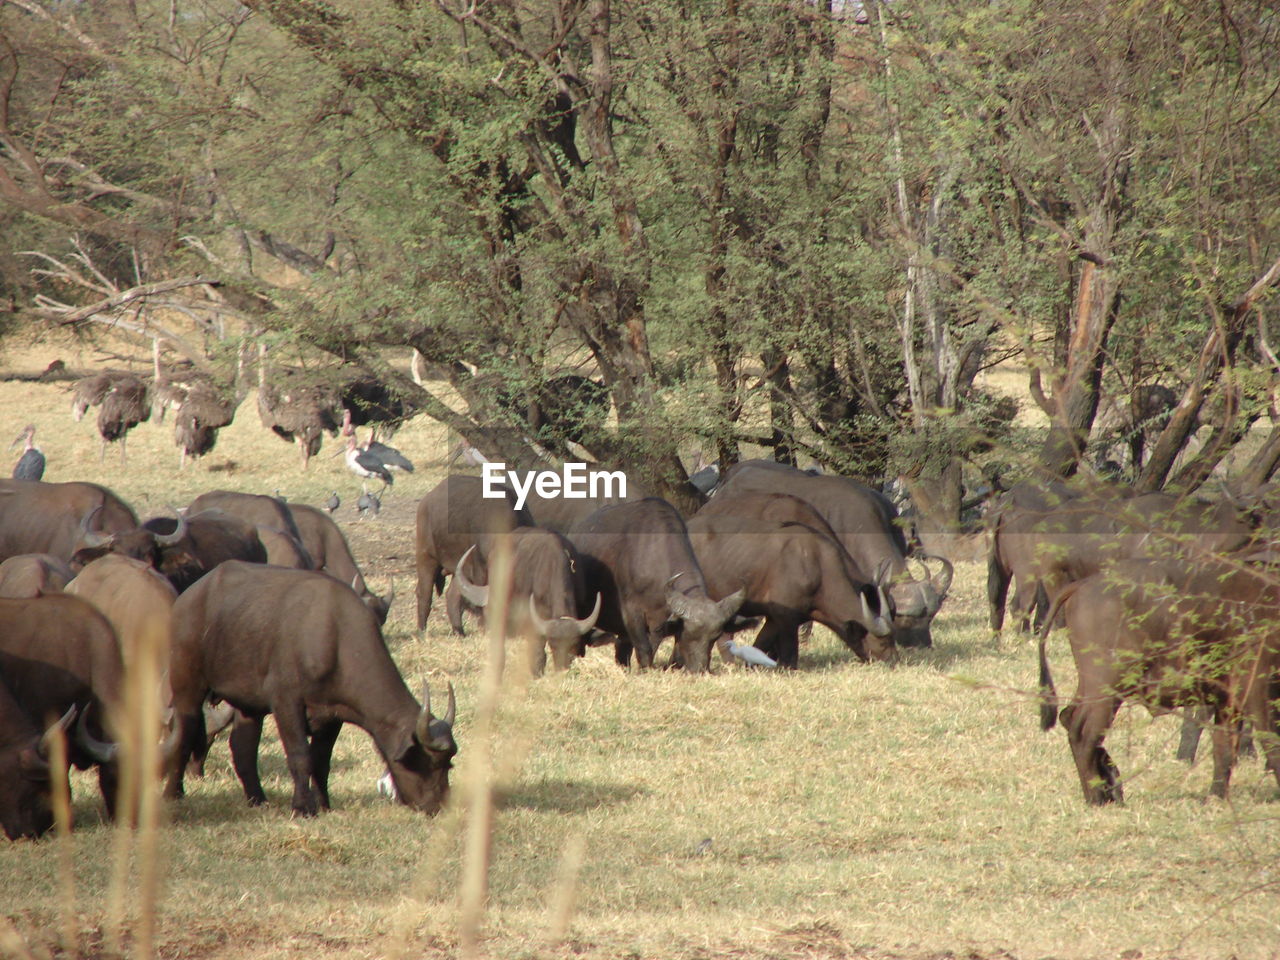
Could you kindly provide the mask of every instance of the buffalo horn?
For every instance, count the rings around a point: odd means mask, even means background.
[[[81,521],[82,539],[86,547],[96,548],[108,545],[112,540],[113,536],[89,529],[94,516],[103,509],[102,505],[97,505]]]
[[[475,548],[474,543],[463,555],[455,569],[455,573],[461,593],[466,600],[475,606],[486,607],[489,597],[489,586],[478,586],[470,582],[467,578],[464,571],[465,563]]]
[[[939,604],[946,595],[952,582],[954,574],[954,568],[952,563],[944,557],[933,555],[928,555],[929,559],[934,559],[939,561],[944,566],[938,579],[935,583],[935,588],[938,594]],[[933,580],[932,574],[929,579]]]
[[[51,749],[53,738],[59,735],[58,731],[65,737],[75,719],[77,711],[77,707],[74,703],[60,719],[52,724],[42,735],[39,746],[39,753],[42,757],[47,757]]]
[[[114,762],[118,751],[117,745],[96,739],[89,731],[86,723],[90,708],[86,708],[80,715],[76,730],[76,743],[95,761],[102,764]]]
[[[431,714],[429,683],[424,679],[422,693],[422,705],[415,729],[415,737],[420,744],[426,744],[430,742],[431,738],[430,730]]]
[[[169,509],[176,515],[177,523],[174,531],[169,534],[156,534],[154,537],[156,544],[162,547],[170,547],[175,546],[187,535],[187,525],[184,515],[170,504]]]
[[[592,611],[587,618],[575,621],[580,634],[585,635],[593,629],[598,619],[602,606],[602,594],[598,591],[594,606]]]
[[[734,593],[717,602],[717,610],[722,619],[722,622],[727,621],[736,613],[743,603],[745,599],[745,586]]]
[[[389,584],[389,591],[385,599],[388,609],[394,601],[396,592],[395,587],[395,581],[393,577]]]
[[[447,681],[448,703],[445,716],[442,719],[451,729],[456,719],[456,697],[454,687],[451,681]]]
[[[541,617],[536,608],[536,602],[534,594],[530,593],[528,604],[529,606],[529,617],[536,634],[543,636],[547,635],[551,622]]]

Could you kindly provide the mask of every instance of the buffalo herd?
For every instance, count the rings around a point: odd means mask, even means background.
[[[339,528],[325,511],[259,495],[214,490],[145,523],[114,493],[96,484],[0,480],[0,820],[8,837],[39,836],[52,826],[53,743],[63,739],[71,765],[95,768],[108,815],[116,811],[126,678],[148,644],[158,648],[159,716],[155,720],[168,797],[182,796],[184,776],[199,769],[217,726],[229,725],[232,762],[250,804],[266,801],[256,764],[263,719],[274,715],[293,784],[292,809],[304,817],[328,807],[331,752],[344,722],[370,734],[400,802],[430,815],[443,806],[454,754],[456,701],[451,683],[443,715],[435,715],[426,684],[416,698],[387,651],[382,632],[393,598],[370,590]],[[665,638],[674,641],[666,665],[693,675],[710,670],[713,652],[743,654],[733,635],[759,626],[750,662],[798,667],[801,629],[812,621],[830,628],[858,659],[894,662],[901,648],[930,646],[932,625],[953,583],[953,565],[908,541],[894,505],[877,490],[849,478],[807,472],[769,461],[744,461],[727,470],[705,505],[690,518],[656,497],[518,499],[469,475],[450,475],[420,500],[416,516],[417,627],[424,629],[435,597],[443,594],[451,627],[462,634],[466,615],[503,611],[505,631],[529,638],[532,671],[564,670],[595,645],[611,643],[619,666],[653,669]],[[1280,602],[1262,511],[1248,503],[1134,494],[1114,485],[1019,485],[994,498],[988,511],[990,624],[999,632],[1009,598],[1021,626],[1039,625],[1042,725],[1064,725],[1086,799],[1093,804],[1121,800],[1119,776],[1102,742],[1122,700],[1135,699],[1155,709],[1205,704],[1213,710],[1214,794],[1224,797],[1246,720],[1280,782],[1275,710],[1280,684],[1280,645],[1271,637]],[[1077,666],[1077,691],[1059,712],[1044,640],[1054,624],[1065,624]]]

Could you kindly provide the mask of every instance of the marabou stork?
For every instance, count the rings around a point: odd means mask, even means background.
[[[10,449],[25,440],[25,447],[24,452],[15,466],[12,475],[14,479],[38,481],[42,479],[46,464],[46,459],[44,455],[34,444],[34,436],[36,429],[35,424],[28,424],[12,443]]]
[[[408,473],[414,472],[414,465],[396,449],[375,440],[372,428],[369,440],[363,444],[357,443],[358,448],[367,455],[376,458],[387,470],[398,470]],[[349,438],[356,437],[355,425],[350,410],[344,410],[343,424],[341,430],[343,436]]]
[[[394,484],[394,478],[381,459],[360,448],[353,433],[347,439],[347,449],[345,458],[348,469],[364,481],[374,478],[380,479],[383,483],[383,489]],[[367,484],[362,485],[367,495]]]

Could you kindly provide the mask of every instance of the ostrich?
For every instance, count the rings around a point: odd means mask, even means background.
[[[44,455],[34,444],[34,436],[36,428],[34,424],[28,424],[12,443],[10,449],[25,440],[25,447],[24,452],[15,466],[12,475],[14,479],[38,481],[42,479],[46,464],[46,459]]]
[[[111,442],[120,441],[122,467],[127,465],[126,437],[129,430],[150,418],[150,403],[148,386],[145,379],[129,372],[106,371],[77,381],[73,389],[73,416],[78,422],[90,406],[99,405],[97,428],[102,439],[100,462],[105,461],[106,445]]]
[[[232,423],[236,407],[234,400],[222,395],[211,383],[197,381],[188,388],[175,413],[175,440],[180,450],[180,470],[184,468],[187,456],[197,459],[211,451],[217,442],[217,430]]]
[[[305,382],[302,375],[294,371],[273,369],[272,377],[275,382],[268,383],[267,375],[266,346],[260,346],[258,407],[262,423],[286,441],[298,443],[305,471],[311,458],[319,452],[325,430],[336,437],[339,427],[335,415],[338,397],[333,389],[314,382]]]

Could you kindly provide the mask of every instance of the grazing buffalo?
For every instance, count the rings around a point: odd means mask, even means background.
[[[861,659],[890,660],[894,655],[891,601],[880,581],[856,575],[843,547],[818,529],[795,521],[778,522],[746,516],[697,514],[688,524],[689,537],[712,598],[726,597],[734,588],[745,585],[745,599],[739,611],[743,616],[765,616],[765,623],[754,645],[784,667],[796,668],[798,660],[798,629],[811,619],[831,629]],[[888,572],[886,563],[879,573]]]
[[[1055,724],[1054,691],[1045,649],[1046,638],[1060,610],[1065,619],[1078,674],[1076,692],[1061,714],[1086,800],[1094,805],[1123,800],[1117,768],[1102,744],[1122,700],[1134,698],[1156,712],[1205,702],[1215,709],[1213,794],[1225,799],[1238,746],[1242,718],[1250,715],[1259,731],[1276,731],[1275,691],[1280,681],[1280,645],[1275,638],[1280,619],[1280,590],[1273,571],[1257,568],[1237,557],[1206,560],[1126,560],[1066,587],[1057,596],[1041,629],[1039,653],[1042,696],[1042,726],[1047,730]],[[1280,742],[1272,735],[1261,737],[1269,766],[1280,784]]]
[[[337,525],[323,510],[305,504],[290,504],[289,508],[306,554],[311,560],[313,569],[352,587],[366,606],[376,614],[379,624],[385,623],[394,597],[394,585],[386,597],[376,595],[369,588],[351,552],[349,545]]]
[[[48,739],[60,728],[65,735],[75,717],[75,708],[70,708],[61,720],[51,725],[43,737],[39,728],[22,709],[0,676],[0,826],[10,840],[40,837],[52,827],[54,819],[50,802],[53,772],[50,767]]]
[[[445,575],[453,575],[462,556],[471,546],[479,544],[479,558],[482,562],[488,554],[488,538],[495,534],[507,533],[519,527],[533,526],[533,519],[527,511],[515,509],[514,493],[504,489],[504,498],[485,498],[481,478],[462,475],[450,475],[422,498],[417,507],[415,543],[417,616],[417,630],[424,630],[432,606],[433,594],[443,592]],[[450,620],[457,632],[461,633],[461,612],[455,597],[449,609]]]
[[[115,746],[103,740],[103,729],[112,729],[119,718],[124,669],[115,634],[109,622],[92,605],[74,595],[56,594],[33,599],[0,599],[0,675],[25,714],[40,723],[48,723],[75,708],[80,719],[69,747],[69,759],[79,770],[98,765],[100,790],[109,815],[114,815],[118,780]]]
[[[181,593],[222,562],[233,559],[265,564],[267,555],[253,525],[215,509],[188,517],[154,518],[131,530],[108,535],[84,531],[82,545],[73,558],[73,566],[82,566],[109,553],[130,557],[152,566]]]
[[[25,554],[11,557],[0,563],[0,598],[20,599],[61,592],[75,575],[66,561],[48,554]]]
[[[748,460],[731,467],[712,500],[744,493],[785,493],[804,499],[822,516],[863,573],[870,575],[887,563],[888,587],[894,608],[894,642],[899,647],[932,645],[931,624],[949,589],[953,575],[952,563],[940,557],[929,557],[942,565],[937,575],[925,568],[923,580],[914,578],[908,569],[908,547],[893,505],[878,492],[852,479],[826,475],[818,476],[771,461]],[[924,567],[924,556],[917,561]]]
[[[154,655],[158,671],[162,676],[168,667],[172,624],[172,609],[178,593],[169,581],[146,563],[118,554],[108,554],[87,564],[68,585],[66,591],[89,602],[108,619],[115,632],[126,669],[133,668],[142,655]],[[161,692],[161,706],[169,706],[169,692],[166,686]]]
[[[187,514],[192,515],[209,510],[218,510],[247,522],[257,528],[278,531],[297,544],[305,566],[298,566],[299,569],[316,569],[315,565],[303,545],[303,538],[289,505],[280,499],[272,496],[220,490],[203,493],[188,504]],[[278,552],[282,550],[287,554],[292,552],[292,546],[282,546],[275,537],[271,537]],[[279,565],[293,566],[293,563],[283,563],[274,558],[269,558],[268,562]],[[272,549],[264,537],[263,542],[270,555]]]
[[[1066,585],[1099,572],[1113,562],[1126,559],[1208,555],[1241,549],[1253,539],[1255,533],[1233,505],[1156,493],[1125,498],[1123,488],[1098,488],[1085,495],[1075,496],[1061,488],[1046,490],[1026,486],[1010,492],[993,523],[988,568],[988,593],[991,628],[998,633],[1003,624],[1006,599],[1010,583],[1016,580],[1015,606],[1022,611],[1024,628],[1032,597],[1042,589],[1045,603],[1050,603]]]
[[[716,602],[708,593],[707,582],[690,543],[685,524],[674,507],[661,499],[650,498],[599,509],[580,523],[568,536],[585,562],[588,589],[601,593],[602,606],[597,623],[600,629],[614,635],[616,662],[627,667],[634,649],[639,668],[651,668],[657,650],[665,636],[675,637],[675,660],[692,673],[709,669],[711,648],[743,602],[745,591],[741,588]]]
[[[108,534],[135,529],[137,518],[130,507],[112,492],[98,485],[80,482],[58,483],[12,480],[0,480],[0,561],[19,554],[46,553],[68,562],[80,546],[84,530]]]
[[[540,641],[531,650],[531,667],[536,676],[545,669],[547,644],[551,647],[553,667],[557,670],[567,670],[574,657],[583,655],[586,635],[594,628],[601,609],[602,597],[597,591],[592,602],[588,600],[583,563],[572,543],[562,535],[553,531],[521,526],[503,537],[511,552],[511,570],[508,600],[508,632]],[[468,560],[465,554],[458,564],[450,589],[456,585],[465,598],[475,606],[485,608],[491,599],[489,586],[477,586],[467,575]],[[498,549],[498,537],[493,537],[494,549]],[[479,552],[474,544],[467,553]],[[590,611],[582,615],[590,602]]]
[[[294,785],[292,809],[307,817],[329,806],[328,777],[332,747],[344,721],[367,730],[387,765],[401,802],[430,814],[439,811],[448,791],[448,774],[456,748],[452,732],[455,711],[451,691],[449,708],[443,719],[432,716],[429,701],[420,706],[404,683],[384,643],[377,618],[350,587],[322,573],[227,562],[182,595],[175,605],[171,673],[174,707],[181,729],[180,752],[170,767],[167,795],[181,796],[184,767],[190,755],[205,746],[203,703],[210,694],[230,704],[250,721],[240,728],[252,730],[267,713],[274,715]],[[265,801],[256,770],[256,737],[251,744],[233,734],[233,759],[251,803]]]

